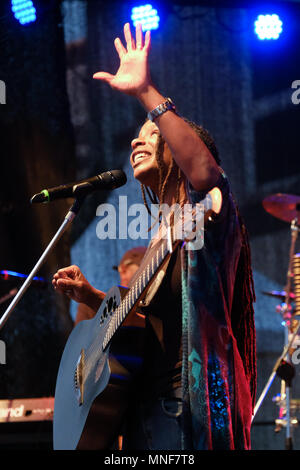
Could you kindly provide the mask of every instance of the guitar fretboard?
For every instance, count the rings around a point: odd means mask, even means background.
[[[133,284],[115,311],[112,317],[105,336],[102,347],[105,349],[115,333],[139,299],[151,280],[159,269],[166,257],[170,252],[168,245],[168,241],[166,239],[162,239],[156,244],[159,246],[154,246],[151,251],[152,255],[148,261],[138,273]]]

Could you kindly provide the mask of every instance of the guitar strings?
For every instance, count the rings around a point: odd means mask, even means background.
[[[83,380],[86,381],[99,358],[99,348],[103,349],[103,344],[100,346],[100,338],[103,334],[104,340],[108,340],[107,345],[121,324],[132,309],[144,289],[140,289],[143,284],[143,279],[147,279],[148,284],[165,258],[166,254],[170,251],[168,245],[168,231],[170,226],[173,231],[171,234],[171,242],[174,243],[174,234],[182,233],[183,220],[182,213],[182,207],[176,203],[176,209],[168,215],[169,223],[165,216],[161,223],[154,244],[152,239],[148,247],[139,269],[132,279],[129,285],[129,290],[123,298],[118,306],[112,314],[108,323],[104,324],[101,328],[106,327],[104,335],[102,329],[97,332],[90,346],[85,351],[84,370],[84,375]],[[155,270],[153,261],[156,257],[156,263]],[[162,256],[158,256],[160,251]],[[179,224],[182,225],[177,229]]]

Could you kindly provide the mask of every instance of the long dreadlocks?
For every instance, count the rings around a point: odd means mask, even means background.
[[[236,273],[231,314],[231,320],[232,330],[237,342],[237,346],[244,366],[245,374],[249,384],[252,400],[253,409],[255,404],[257,376],[256,365],[256,340],[254,316],[254,309],[253,304],[256,300],[252,270],[251,265],[251,254],[248,233],[242,217],[237,208],[237,212],[242,234],[242,245]]]

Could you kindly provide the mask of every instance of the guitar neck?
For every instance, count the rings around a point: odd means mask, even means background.
[[[107,347],[113,336],[137,302],[139,302],[141,297],[145,290],[150,284],[169,254],[180,241],[175,242],[175,243],[171,250],[167,239],[162,239],[156,244],[159,246],[154,246],[151,251],[151,257],[138,272],[132,285],[120,304],[115,311],[112,317],[103,342],[103,350]]]
[[[190,210],[183,212],[180,206],[173,212],[169,213],[168,219],[162,227],[161,237],[146,256],[145,261],[135,276],[133,283],[128,292],[112,316],[102,346],[103,350],[107,347],[113,336],[137,302],[139,301],[145,290],[149,285],[167,257],[179,244],[186,240],[193,240],[196,232],[203,230],[204,222],[204,213],[212,207],[211,197],[209,193],[204,200],[194,206],[190,206]],[[174,220],[170,223],[171,218]]]

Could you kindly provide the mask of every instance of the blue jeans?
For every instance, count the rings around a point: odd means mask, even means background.
[[[182,401],[178,398],[157,398],[157,399],[134,404],[132,411],[129,415],[124,435],[123,448],[126,450],[181,450],[181,430],[182,408]]]

